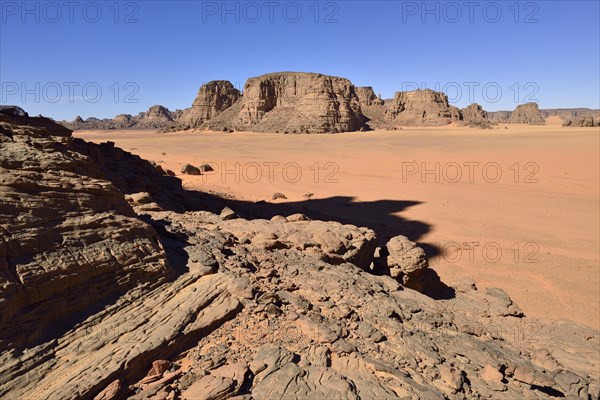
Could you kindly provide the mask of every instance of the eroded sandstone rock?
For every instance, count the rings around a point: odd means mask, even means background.
[[[449,104],[447,96],[443,93],[434,91],[429,89],[404,92],[396,92],[393,100],[386,112],[386,119],[397,124],[414,125],[443,125],[463,119],[459,109]]]
[[[510,115],[507,122],[510,123],[517,123],[535,125],[540,125],[546,123],[538,107],[537,103],[525,103],[527,104],[518,105],[515,109]]]
[[[207,121],[215,117],[230,107],[241,95],[239,90],[235,88],[231,82],[222,80],[218,80],[203,84],[200,88],[197,96],[193,103],[191,108],[184,110],[177,124],[184,128],[193,128],[198,127]]]
[[[355,90],[359,100],[361,106],[380,106],[384,104],[384,102],[380,96],[376,96],[374,91],[372,87],[369,86],[365,87],[356,87]]]
[[[490,121],[488,117],[488,113],[477,103],[474,103],[461,110],[462,115],[464,123],[469,126],[474,127],[487,128],[491,125]]]
[[[248,79],[244,87],[243,95],[234,106],[217,117],[207,122],[204,127],[219,131],[225,129],[256,131],[260,132],[303,133],[358,131],[367,120],[362,113],[354,85],[347,79],[312,73],[281,72],[268,74]]]

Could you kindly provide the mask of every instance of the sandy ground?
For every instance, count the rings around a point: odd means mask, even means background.
[[[413,128],[390,132],[349,133],[330,135],[294,135],[247,133],[178,133],[160,134],[153,131],[79,131],[74,135],[97,142],[111,140],[121,147],[179,173],[181,165],[209,163],[216,168],[213,174],[201,177],[182,177],[187,187],[228,193],[242,200],[270,200],[275,192],[285,193],[287,201],[309,213],[316,211],[333,219],[371,227],[381,235],[402,232],[425,247],[431,257],[431,265],[448,285],[454,285],[467,279],[475,280],[479,287],[493,286],[505,289],[527,315],[539,318],[570,319],[600,329],[600,202],[599,165],[600,131],[596,128],[562,128],[558,123],[544,126],[509,126],[491,130],[455,128]]]

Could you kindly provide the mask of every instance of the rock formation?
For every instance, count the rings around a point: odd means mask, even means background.
[[[373,88],[369,86],[365,87],[356,87],[355,89],[361,106],[379,106],[384,105],[384,101],[380,97],[375,95]]]
[[[538,107],[537,103],[525,103],[527,104],[518,105],[515,109],[510,115],[508,119],[508,123],[515,123],[535,125],[540,125],[546,123]]]
[[[179,126],[185,129],[198,127],[207,121],[215,117],[230,107],[237,101],[240,96],[239,90],[235,88],[231,82],[223,80],[212,81],[202,85],[195,100],[191,108],[184,110],[179,120]]]
[[[396,92],[395,96],[388,108],[386,112],[386,119],[398,125],[444,125],[455,121],[459,121],[463,118],[459,109],[449,104],[447,96],[441,92],[436,92],[429,89],[406,92]]]
[[[488,117],[488,113],[477,103],[474,103],[461,110],[461,115],[462,113],[464,123],[468,126],[477,127],[481,127],[485,128],[490,127],[491,123]]]
[[[600,122],[594,122],[594,118],[592,117],[579,117],[581,118],[576,118],[568,119],[563,125],[563,126],[568,127],[589,127],[600,126]]]
[[[311,220],[302,214],[276,215],[268,219],[247,219],[243,211],[256,206],[184,191],[179,180],[165,175],[154,165],[107,143],[98,145],[72,138],[69,130],[45,118],[30,118],[12,109],[0,114],[0,349],[0,397],[20,399],[221,399],[236,396],[241,399],[288,398],[442,398],[545,399],[559,397],[588,399],[600,396],[599,332],[568,321],[550,322],[528,318],[502,289],[479,290],[472,281],[450,289],[436,301],[414,289],[427,292],[427,258],[418,245],[399,235],[378,249],[375,231],[342,223]]]
[[[172,114],[168,109],[164,107],[159,105],[151,106],[148,111],[138,116],[138,120],[135,126],[142,128],[161,128],[173,124],[174,120]]]
[[[54,330],[60,330],[63,319],[96,307],[114,297],[122,294],[140,281],[159,281],[166,276],[165,258],[155,229],[139,220],[119,190],[101,174],[88,156],[77,152],[69,130],[47,119],[22,117],[0,114],[0,124],[2,131],[11,133],[10,137],[0,134],[0,217],[1,223],[0,253],[2,318],[0,328],[0,341],[15,347],[31,346],[43,339],[42,335]]]
[[[356,94],[354,85],[347,79],[312,73],[281,72],[264,75],[248,79],[244,87],[244,94],[233,107],[207,122],[204,127],[216,130],[247,130],[263,132],[313,133],[355,131],[363,127],[366,119],[362,113],[359,100]]]
[[[511,111],[496,111],[494,112],[487,112],[489,120],[492,122],[497,123],[509,123],[509,119],[511,114]]]

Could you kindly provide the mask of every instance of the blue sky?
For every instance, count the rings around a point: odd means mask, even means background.
[[[59,1],[29,2],[0,0],[0,104],[18,104],[33,114],[43,114],[58,119],[73,119],[76,115],[110,117],[120,113],[137,114],[155,103],[173,109],[190,107],[201,83],[216,79],[228,79],[241,88],[247,78],[275,71],[300,71],[319,72],[348,78],[357,86],[370,85],[385,98],[391,98],[398,90],[411,90],[416,86],[445,91],[454,105],[462,107],[476,101],[488,110],[509,110],[526,101],[538,101],[541,108],[576,107],[600,108],[600,1],[430,1],[257,1],[233,2],[211,1]]]

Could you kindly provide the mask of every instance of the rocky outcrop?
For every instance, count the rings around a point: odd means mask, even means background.
[[[441,92],[436,92],[429,89],[406,92],[396,92],[395,96],[388,108],[386,112],[386,119],[398,125],[421,125],[425,126],[438,125],[444,125],[456,121],[463,119],[459,109],[449,104],[447,96]]]
[[[86,155],[78,152],[69,130],[44,118],[13,117],[0,113],[0,125],[3,131],[11,131],[11,137],[0,135],[0,229],[3,233],[0,239],[0,302],[2,306],[0,336],[3,348],[19,348],[32,345],[44,339],[45,334],[62,329],[64,321],[79,313],[85,313],[143,281],[159,282],[167,276],[165,256],[155,230],[147,224],[139,220],[121,193]]]
[[[575,118],[567,120],[563,125],[563,126],[568,127],[589,127],[600,126],[600,122],[595,122],[593,117],[582,117],[580,118]]]
[[[28,117],[28,113],[24,111],[21,107],[8,105],[0,105],[0,114],[16,116],[24,117]]]
[[[239,90],[235,88],[231,82],[223,80],[215,80],[202,85],[195,100],[191,108],[184,110],[178,122],[178,126],[184,129],[194,128],[198,127],[207,121],[215,117],[230,107],[237,101],[240,96]]]
[[[164,107],[159,105],[151,106],[148,111],[139,115],[137,121],[134,125],[140,128],[161,128],[172,125],[174,121],[172,114],[168,109]]]
[[[469,126],[476,127],[488,127],[491,125],[488,117],[488,113],[477,103],[474,103],[461,110],[462,115],[464,123]]]
[[[281,72],[264,75],[248,79],[245,85],[243,95],[237,103],[225,112],[207,122],[204,127],[215,130],[243,130],[263,132],[298,133],[315,133],[356,131],[363,127],[366,119],[362,113],[354,85],[347,79],[312,73]]]
[[[384,105],[384,101],[382,100],[380,96],[376,96],[374,91],[372,87],[368,86],[366,87],[356,87],[356,93],[360,102],[361,106],[380,106]]]
[[[510,123],[514,123],[534,125],[540,125],[546,123],[538,107],[537,103],[527,103],[522,105],[518,105],[515,109],[510,115],[507,122]]]
[[[497,289],[478,290],[472,283],[458,288],[451,299],[437,301],[407,288],[392,276],[372,274],[361,254],[368,255],[372,250],[373,232],[364,228],[309,220],[302,215],[276,216],[269,220],[224,219],[212,213],[197,212],[173,215],[158,212],[154,218],[172,221],[167,229],[191,239],[191,247],[204,241],[204,232],[231,237],[224,253],[216,257],[220,273],[235,277],[228,290],[244,305],[236,317],[200,340],[192,350],[174,359],[173,372],[164,374],[161,381],[177,373],[175,382],[152,384],[143,379],[134,385],[139,399],[163,396],[168,388],[182,393],[182,398],[217,398],[240,395],[256,398],[485,398],[510,399],[528,397],[544,399],[551,393],[557,396],[598,396],[597,353],[598,333],[577,324],[547,323],[526,318],[504,291]],[[389,264],[398,267],[400,281],[427,269],[424,253],[413,243],[399,236],[389,242]]]
[[[476,103],[472,103],[467,107],[461,110],[465,122],[488,120],[488,115],[486,111],[480,105]]]

